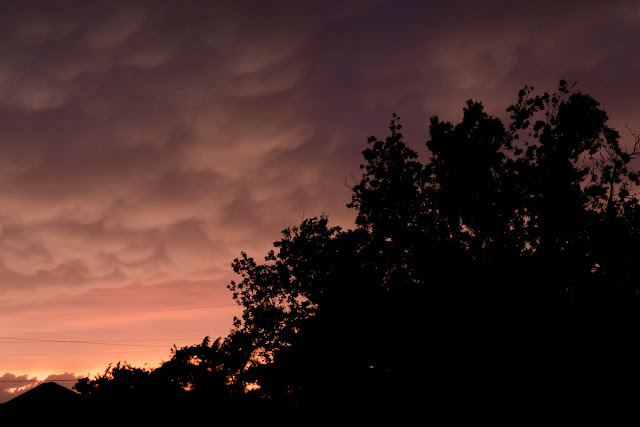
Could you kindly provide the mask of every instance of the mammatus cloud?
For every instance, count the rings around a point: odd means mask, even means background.
[[[385,136],[391,112],[402,116],[406,142],[424,156],[429,116],[456,121],[467,98],[483,101],[489,113],[502,117],[524,83],[551,91],[562,77],[580,82],[579,88],[599,99],[620,131],[626,122],[637,130],[640,60],[634,44],[639,36],[640,7],[633,1],[538,2],[534,6],[505,1],[466,2],[316,1],[239,2],[233,1],[30,1],[0,3],[0,284],[0,315],[5,333],[47,339],[52,333],[63,341],[90,341],[102,338],[125,345],[121,332],[142,331],[126,339],[159,339],[157,353],[113,353],[110,345],[57,343],[54,352],[46,341],[5,344],[0,355],[8,372],[42,372],[38,356],[3,357],[2,352],[19,355],[53,353],[46,368],[56,372],[96,372],[115,359],[146,362],[163,358],[173,341],[189,344],[182,330],[225,335],[237,310],[224,287],[232,277],[229,265],[242,249],[259,259],[279,237],[280,230],[326,212],[333,223],[351,227],[355,213],[344,208],[350,200],[349,179],[356,179],[368,135]],[[146,336],[161,329],[170,333]]]

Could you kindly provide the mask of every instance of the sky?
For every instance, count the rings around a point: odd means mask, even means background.
[[[625,141],[631,141],[625,126],[640,133],[640,48],[640,4],[635,1],[377,1],[373,0],[221,1],[0,1],[0,403],[48,379],[70,387],[77,377],[103,373],[109,364],[120,361],[153,368],[170,357],[170,347],[198,344],[206,336],[226,336],[240,310],[225,287],[234,277],[230,264],[243,251],[261,261],[283,229],[324,213],[333,224],[353,229],[354,212],[346,208],[368,136],[386,137],[392,112],[401,116],[406,143],[427,160],[428,118],[459,121],[466,99],[482,101],[490,114],[506,119],[505,111],[525,84],[553,92],[561,78],[577,82],[577,88],[599,100]]]

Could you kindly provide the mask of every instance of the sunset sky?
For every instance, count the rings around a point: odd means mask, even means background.
[[[599,100],[625,141],[630,140],[625,125],[640,133],[640,4],[636,1],[376,1],[370,0],[226,1],[22,1],[0,1],[0,403],[48,378],[72,387],[74,377],[103,373],[109,363],[123,361],[152,367],[169,358],[170,347],[197,344],[206,336],[225,336],[240,310],[225,287],[234,276],[229,264],[243,249],[260,261],[284,228],[326,212],[332,223],[352,229],[354,213],[346,208],[368,135],[385,136],[393,112],[402,117],[406,142],[426,159],[428,117],[456,121],[467,98],[482,101],[489,113],[502,117],[524,84],[551,92],[564,77]]]

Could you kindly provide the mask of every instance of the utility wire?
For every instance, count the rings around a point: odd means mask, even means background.
[[[94,352],[79,352],[55,353],[12,353],[0,354],[0,357],[30,356],[58,356],[81,355],[95,355],[118,354],[128,354],[151,353],[157,353],[161,350],[138,350],[136,351],[116,351]]]
[[[179,311],[186,310],[210,309],[214,308],[237,307],[237,304],[225,304],[227,305],[206,306],[160,309],[137,310],[131,311],[100,312],[87,312],[65,313],[39,313],[17,314],[0,314],[0,317],[14,317],[37,316],[72,316],[107,315],[130,314],[135,314],[157,312]]]
[[[117,297],[140,296],[156,296],[179,295],[209,294],[229,293],[228,289],[227,291],[205,291],[183,292],[176,292],[154,293],[136,293],[114,294],[63,294],[55,295],[55,297]]]
[[[141,347],[145,347],[166,348],[166,345],[159,345],[137,344],[130,344],[107,342],[92,341],[70,340],[60,340],[48,339],[28,338],[8,337],[4,336],[0,336],[0,339],[3,339],[19,341],[45,342],[66,343],[77,343],[86,344],[105,345],[118,346]]]
[[[198,340],[202,338],[157,338],[155,339],[140,339],[118,340],[100,340],[100,342],[106,343],[121,342],[125,341],[146,342],[151,342],[156,341],[154,342],[179,341],[189,341]],[[0,341],[0,344],[15,344],[15,341]],[[20,338],[11,338],[15,340]]]
[[[78,380],[76,379],[74,380],[0,380],[0,383],[56,383],[59,381],[70,381],[77,382]]]
[[[218,331],[227,331],[230,329],[201,329],[197,330],[158,330],[136,331],[79,331],[57,332],[0,332],[0,335],[10,335],[15,334],[24,335],[65,334],[93,334],[91,335],[100,334],[142,334],[165,333],[205,332]]]

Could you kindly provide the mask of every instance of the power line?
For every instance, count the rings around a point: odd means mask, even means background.
[[[180,295],[210,294],[219,294],[223,293],[227,294],[231,292],[228,291],[196,291],[192,292],[176,292],[154,293],[136,293],[114,294],[60,294],[55,297],[115,297],[138,296],[157,296]]]
[[[158,339],[134,339],[112,340],[100,340],[101,343],[106,343],[129,342],[167,342],[172,341],[170,342],[183,341],[188,341],[192,342],[201,340],[201,338],[160,338]],[[18,344],[13,341],[8,341],[0,341],[1,344],[9,344],[13,343]],[[29,343],[35,343],[35,341],[29,341]],[[16,338],[12,338],[15,340]]]
[[[73,380],[0,380],[0,383],[49,383],[61,381],[71,381],[76,382],[79,380],[77,379]]]
[[[181,310],[194,310],[218,308],[233,307],[237,307],[237,304],[227,304],[225,305],[208,306],[186,307],[177,308],[157,309],[138,310],[130,311],[102,312],[87,312],[65,313],[39,313],[17,314],[0,314],[0,317],[49,316],[85,316],[108,315],[131,314],[136,314],[156,312],[183,311]]]
[[[197,332],[226,331],[230,329],[199,329],[197,330],[159,330],[137,331],[79,331],[57,332],[0,332],[0,335],[10,335],[12,334],[27,335],[64,334],[111,334],[142,334],[165,333],[174,333]]]
[[[0,339],[4,339],[20,341],[48,342],[61,343],[75,343],[86,344],[105,345],[118,346],[141,347],[145,347],[166,348],[166,346],[142,344],[128,344],[109,342],[90,341],[72,340],[59,340],[49,339],[27,338],[12,337],[0,336]]]
[[[122,351],[88,352],[83,352],[51,353],[10,353],[0,354],[0,357],[30,356],[58,356],[81,355],[95,355],[118,354],[128,354],[151,353],[157,353],[161,350],[139,350],[137,351]]]

